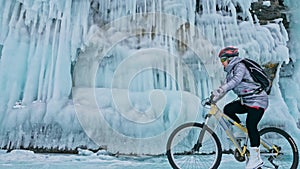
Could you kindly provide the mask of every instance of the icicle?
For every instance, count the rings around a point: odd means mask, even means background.
[[[133,20],[137,19],[136,18],[137,5],[137,1],[136,3],[137,0],[133,0],[132,12],[133,14]]]

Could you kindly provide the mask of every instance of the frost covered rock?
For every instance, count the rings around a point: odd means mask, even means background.
[[[283,18],[283,22],[286,28],[288,28],[288,22],[287,17],[285,13],[288,10],[287,7],[280,3],[276,0],[270,1],[263,1],[259,0],[258,2],[253,2],[251,5],[250,13],[251,11],[252,15],[256,15],[259,20],[259,23],[264,24],[270,23],[274,22],[274,20],[279,18]]]

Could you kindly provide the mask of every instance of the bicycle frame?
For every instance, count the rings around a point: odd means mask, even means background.
[[[245,127],[233,120],[221,111],[215,104],[211,104],[211,106],[210,110],[207,115],[204,126],[207,126],[210,120],[210,117],[214,116],[217,120],[221,127],[234,145],[241,155],[242,156],[244,156],[246,154],[247,150],[247,146],[246,144],[248,140],[247,129],[246,127]],[[231,123],[245,133],[245,142],[243,146],[241,147],[239,143],[237,138],[233,135],[233,133],[229,127],[229,123]],[[201,139],[201,136],[200,137]]]

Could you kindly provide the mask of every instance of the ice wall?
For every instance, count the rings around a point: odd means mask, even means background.
[[[3,47],[1,51],[0,70],[0,82],[1,97],[0,101],[1,139],[1,147],[11,148],[23,146],[24,147],[52,147],[57,148],[74,147],[74,140],[77,141],[76,146],[83,144],[81,141],[88,143],[89,139],[84,134],[76,118],[76,114],[72,108],[72,103],[69,99],[72,87],[71,64],[74,60],[76,56],[77,48],[81,47],[87,30],[88,14],[90,5],[88,1],[49,1],[35,1],[31,0],[19,1],[14,0],[10,1],[0,0],[1,14],[0,20],[1,24],[0,43]]]
[[[212,88],[217,87],[224,75],[216,54],[219,49],[230,44],[239,47],[241,56],[251,58],[262,64],[270,62],[280,63],[289,61],[289,51],[287,47],[288,35],[280,19],[265,26],[255,24],[249,10],[252,1],[236,0],[204,0],[200,1],[158,0],[109,1],[105,0],[68,0],[64,1],[52,0],[46,1],[24,0],[0,0],[0,52],[0,114],[1,126],[0,135],[1,147],[11,148],[22,147],[46,147],[73,148],[84,145],[90,147],[105,146],[112,151],[130,153],[162,153],[167,134],[181,122],[196,120],[195,114],[199,111],[199,120],[203,117],[201,106],[198,110],[199,99],[207,97]],[[278,74],[276,75],[271,105],[281,105],[282,109],[275,111],[278,116],[288,115],[286,121],[270,120],[274,114],[268,113],[264,124],[280,125],[289,122],[296,125],[298,112],[296,107],[290,112],[281,93]],[[112,133],[122,136],[120,140],[114,140]],[[293,99],[287,103],[299,104],[298,100]],[[233,98],[230,94],[221,104]],[[97,145],[93,144],[92,139]]]
[[[288,76],[286,76],[281,78],[280,83],[282,86],[282,92],[286,102],[289,108],[290,112],[297,123],[299,128],[300,124],[300,120],[299,122],[300,115],[299,111],[300,105],[300,101],[298,96],[300,95],[299,90],[300,72],[299,67],[300,69],[299,61],[300,43],[299,45],[298,39],[300,38],[300,34],[299,27],[300,26],[299,19],[299,10],[300,5],[299,1],[288,0],[284,3],[289,6],[289,10],[291,13],[289,20],[290,20],[290,35],[291,33],[290,40],[288,46],[290,50],[290,56],[294,62],[293,63],[285,64],[283,65],[287,73],[288,72]],[[288,90],[291,89],[293,90]]]

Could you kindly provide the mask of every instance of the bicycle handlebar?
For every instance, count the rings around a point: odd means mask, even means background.
[[[210,105],[214,104],[212,101],[211,97],[207,98],[206,98],[202,100],[201,105],[205,107],[208,106],[212,106]]]

